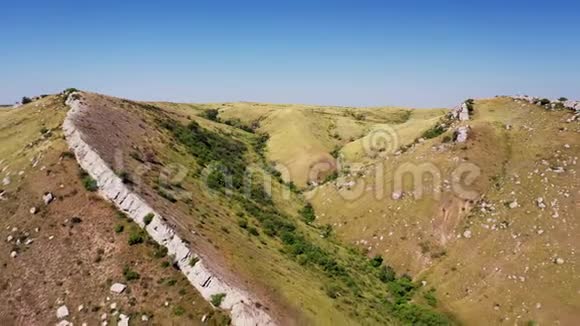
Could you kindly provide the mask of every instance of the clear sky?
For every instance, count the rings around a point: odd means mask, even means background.
[[[566,97],[580,99],[580,1],[495,0],[477,1],[385,1],[249,0],[227,1],[214,0],[194,1],[124,1],[0,0],[0,103],[13,103],[23,96],[57,92],[69,86],[139,100],[164,100],[197,102],[250,101],[368,106],[373,105],[400,105],[424,107],[449,106],[465,98],[520,93],[550,97]]]

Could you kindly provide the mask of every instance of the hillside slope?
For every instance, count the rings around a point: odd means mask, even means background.
[[[243,103],[229,103],[184,105],[180,108],[194,108],[200,112],[215,111],[215,120],[231,125],[269,135],[267,146],[266,157],[282,174],[283,181],[290,181],[301,189],[312,183],[320,183],[340,168],[335,162],[335,158],[339,152],[343,152],[349,161],[358,161],[361,157],[361,140],[380,128],[396,128],[402,137],[400,141],[404,143],[415,138],[446,112],[442,109],[421,110],[393,107],[358,108],[321,106],[270,104],[241,102]],[[169,103],[155,103],[161,107],[176,109],[177,105]]]
[[[506,97],[474,101],[470,120],[451,122],[451,128],[437,131],[404,150],[380,159],[365,167],[360,174],[351,176],[352,184],[345,188],[341,180],[316,188],[309,194],[317,213],[317,223],[332,225],[340,238],[368,251],[369,255],[382,254],[387,263],[400,272],[407,272],[426,282],[425,290],[438,294],[437,306],[450,311],[463,323],[476,325],[532,323],[574,325],[580,320],[578,294],[580,282],[576,252],[579,245],[578,226],[580,216],[578,212],[580,181],[577,174],[577,162],[580,151],[580,129],[572,111],[557,106],[548,108]],[[459,129],[466,131],[467,139],[463,142],[456,141]]]
[[[192,271],[201,265],[212,274],[213,279],[249,295],[252,301],[243,300],[247,308],[266,312],[275,323],[285,325],[298,324],[335,325],[370,324],[393,324],[413,320],[439,324],[451,323],[448,318],[436,310],[413,302],[415,286],[407,277],[394,277],[377,259],[371,260],[353,249],[343,247],[325,228],[310,225],[308,207],[298,193],[290,192],[265,158],[267,137],[234,123],[222,123],[199,115],[208,111],[185,105],[140,103],[84,92],[72,94],[84,108],[75,120],[75,126],[82,135],[83,140],[125,184],[155,212],[150,228],[144,220],[147,212],[139,210],[137,221],[151,233],[158,218],[173,229],[195,255],[179,252],[174,258],[182,270],[193,281],[187,259],[195,256]],[[205,281],[201,287],[194,283],[207,299],[221,295],[226,310],[237,316],[234,297],[227,293],[206,292]],[[96,178],[99,186],[108,184],[99,174]],[[232,321],[238,324],[247,324],[236,316]],[[262,183],[269,180],[269,187],[263,188]],[[112,192],[113,200],[118,197]],[[272,192],[265,191],[271,186]]]
[[[66,143],[60,128],[68,109],[62,96],[50,96],[18,108],[0,111],[0,234],[0,325],[49,325],[66,320],[75,324],[108,322],[116,325],[122,313],[135,322],[146,319],[155,324],[200,324],[203,318],[206,324],[221,325],[229,320],[227,314],[215,309],[190,287],[181,273],[171,267],[171,260],[160,247],[145,239],[141,244],[129,245],[130,234],[140,234],[139,227],[98,196],[92,184],[84,177]],[[110,289],[115,282],[128,286],[121,294],[112,293]],[[57,319],[57,310],[68,309],[68,315]],[[44,201],[48,192],[54,198],[49,202]]]

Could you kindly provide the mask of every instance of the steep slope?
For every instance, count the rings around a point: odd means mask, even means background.
[[[577,161],[580,151],[579,127],[570,110],[557,106],[543,107],[506,97],[474,101],[470,120],[453,122],[450,129],[435,127],[412,146],[374,161],[358,174],[349,176],[352,181],[346,188],[342,180],[321,186],[309,193],[317,214],[317,223],[333,225],[339,237],[364,249],[371,255],[380,254],[399,272],[407,272],[424,281],[425,299],[454,314],[463,323],[480,325],[533,322],[572,325],[580,320],[577,292],[580,287],[575,253],[579,244],[577,235],[579,222]],[[430,293],[438,293],[439,302],[428,299]],[[460,139],[459,134],[467,135],[467,140]]]

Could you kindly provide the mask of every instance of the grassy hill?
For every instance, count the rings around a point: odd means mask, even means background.
[[[578,122],[566,122],[572,113],[562,109],[550,110],[504,97],[474,101],[470,121],[455,121],[445,109],[417,110],[396,107],[358,108],[250,103],[189,104],[160,102],[143,103],[86,92],[77,95],[88,110],[75,122],[84,135],[84,139],[127,185],[163,216],[217,276],[253,295],[279,324],[288,325],[508,324],[547,323],[573,324],[580,318],[577,294],[580,282],[576,268],[578,182],[576,163],[580,147]],[[55,309],[66,303],[74,323],[98,321],[104,312],[112,323],[115,309],[138,321],[144,314],[159,324],[204,322],[217,325],[229,324],[228,313],[205,301],[172,264],[172,260],[136,226],[97,195],[96,186],[76,164],[62,135],[61,126],[67,110],[63,95],[51,95],[15,109],[0,110],[0,181],[10,180],[0,187],[0,235],[11,240],[0,244],[1,323],[55,321]],[[111,283],[126,282],[129,290],[125,295],[107,300]],[[468,129],[467,142],[455,142],[459,126]],[[47,191],[57,198],[47,206],[41,200]],[[41,277],[43,283],[29,281]]]

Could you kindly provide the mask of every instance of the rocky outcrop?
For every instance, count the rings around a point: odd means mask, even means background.
[[[455,130],[454,137],[454,141],[458,143],[463,143],[467,141],[470,128],[469,126],[460,126]]]
[[[576,112],[580,112],[580,101],[567,100],[562,98],[557,100],[532,96],[524,95],[516,95],[511,98],[517,101],[522,101],[538,105],[543,106],[549,109],[562,108],[566,108],[572,110]]]
[[[469,104],[466,102],[464,102],[459,105],[453,108],[451,113],[453,118],[458,120],[461,121],[465,121],[469,120]]]
[[[212,295],[221,294],[226,294],[219,307],[230,311],[233,325],[275,325],[274,319],[264,310],[262,305],[245,291],[232,285],[208,268],[204,261],[191,251],[188,246],[165,221],[165,219],[150,206],[137,194],[132,192],[122,181],[91,146],[85,142],[83,133],[75,125],[75,121],[88,107],[81,103],[79,93],[69,94],[67,101],[70,109],[63,123],[63,128],[68,145],[74,153],[79,164],[90,176],[96,180],[101,195],[112,202],[119,209],[126,213],[131,219],[148,232],[151,238],[168,249],[168,254],[174,257],[176,264],[189,281],[207,301],[211,300]],[[147,226],[144,221],[145,215],[154,214],[153,220]]]

